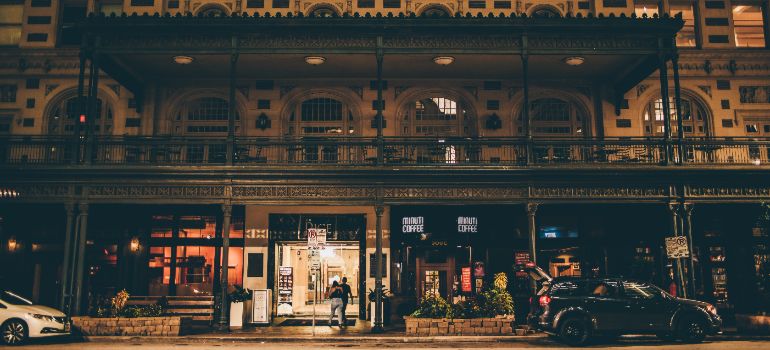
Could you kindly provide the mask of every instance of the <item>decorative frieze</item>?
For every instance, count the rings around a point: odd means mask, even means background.
[[[770,187],[749,187],[735,186],[731,187],[725,186],[688,186],[685,191],[686,197],[701,198],[724,198],[728,199],[743,198],[749,199],[766,198],[770,198]]]
[[[352,186],[339,186],[279,185],[268,185],[266,186],[234,186],[232,189],[232,197],[234,200],[241,199],[267,199],[271,200],[290,199],[374,199],[376,192],[374,187]]]
[[[88,186],[86,195],[90,198],[172,198],[186,199],[207,198],[222,198],[226,196],[225,186],[221,185],[175,186],[167,186],[145,185],[138,184],[136,185],[104,185]]]
[[[651,198],[658,199],[663,199],[669,196],[668,189],[664,187],[627,187],[623,186],[615,187],[611,186],[599,187],[586,187],[576,186],[572,187],[562,186],[556,187],[531,187],[530,198],[541,198],[545,199],[564,198],[573,198],[594,199],[611,198],[620,199],[624,198],[633,199],[647,199]]]

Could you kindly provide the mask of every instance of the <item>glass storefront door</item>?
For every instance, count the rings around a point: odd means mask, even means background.
[[[295,316],[312,315],[313,299],[317,300],[316,309],[316,315],[329,315],[330,311],[329,301],[325,296],[326,292],[334,281],[341,282],[343,277],[347,277],[347,282],[354,297],[351,301],[357,303],[359,294],[360,264],[360,242],[341,242],[327,243],[325,249],[321,250],[321,267],[318,279],[319,283],[314,284],[308,265],[308,251],[306,242],[278,242],[276,252],[280,275],[276,287],[280,295],[278,314]],[[350,317],[356,316],[358,312],[358,307],[347,307],[346,314]],[[313,287],[317,284],[318,288]]]

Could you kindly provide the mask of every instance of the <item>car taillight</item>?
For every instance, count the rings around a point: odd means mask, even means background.
[[[539,298],[539,302],[540,306],[547,306],[551,301],[551,297],[547,295],[544,295]]]

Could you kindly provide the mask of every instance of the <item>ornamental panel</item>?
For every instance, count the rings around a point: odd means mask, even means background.
[[[351,186],[308,186],[304,185],[296,186],[290,186],[234,186],[232,189],[232,199],[268,199],[272,200],[305,198],[310,199],[374,199],[376,191],[373,187]]]
[[[703,186],[688,186],[686,189],[686,193],[687,197],[696,198],[730,198],[747,199],[770,198],[770,187],[745,187]]]
[[[87,196],[90,198],[118,199],[119,198],[152,198],[175,199],[219,198],[224,197],[226,193],[225,186],[211,185],[213,186],[165,186],[143,185],[98,185],[87,187]]]
[[[648,199],[650,198],[661,199],[669,197],[668,189],[664,187],[531,187],[531,198],[544,198],[542,199],[555,198],[596,199],[622,199],[626,198],[633,199]]]

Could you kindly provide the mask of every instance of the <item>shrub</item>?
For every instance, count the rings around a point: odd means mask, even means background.
[[[421,299],[417,309],[412,314],[413,317],[424,318],[440,318],[451,317],[452,311],[452,306],[438,294],[428,294]]]
[[[120,315],[123,311],[130,296],[128,292],[124,288],[114,296],[111,300],[112,314],[116,315]]]
[[[229,298],[230,302],[235,303],[241,303],[251,299],[252,295],[251,290],[238,285],[234,285],[234,291],[229,294]]]

